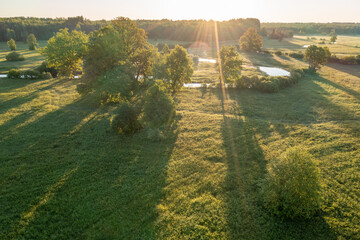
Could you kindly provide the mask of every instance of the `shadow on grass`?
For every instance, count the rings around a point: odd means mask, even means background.
[[[279,67],[284,67],[284,65],[280,62],[274,58],[274,56],[268,54],[256,53],[252,53],[243,51],[239,52],[246,58],[250,60],[254,66],[259,66],[272,67],[276,66]]]
[[[89,107],[85,99],[81,99],[58,110],[50,113],[25,126],[18,129],[16,134],[9,136],[2,144],[1,148],[7,148],[7,154],[1,156],[2,160],[1,180],[2,184],[0,204],[1,205],[0,236],[17,237],[42,239],[55,238],[94,238],[117,239],[155,239],[155,221],[157,217],[157,207],[162,196],[165,183],[166,167],[177,137],[177,132],[169,131],[167,139],[157,142],[147,139],[145,133],[140,133],[127,137],[118,136],[110,130],[110,119],[114,110],[106,108],[97,109]]]
[[[244,107],[244,102],[242,98],[237,98],[236,103],[242,111],[242,116],[227,116],[224,113],[224,120],[222,128],[222,134],[228,167],[226,192],[228,197],[227,201],[227,220],[230,231],[229,239],[332,239],[336,239],[335,235],[323,218],[322,216],[317,216],[308,221],[302,220],[293,221],[280,219],[270,214],[263,206],[261,194],[261,190],[258,186],[259,181],[265,177],[267,160],[266,161],[261,147],[256,136],[256,131],[260,130],[263,131],[264,126],[258,126],[259,122],[247,116],[247,111]]]

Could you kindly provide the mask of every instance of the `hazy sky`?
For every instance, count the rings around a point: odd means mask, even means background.
[[[249,0],[245,1],[241,0],[183,0],[179,1],[171,0],[10,0],[0,0],[0,17],[24,16],[47,17],[65,17],[82,15],[86,18],[94,20],[101,19],[112,19],[118,16],[124,16],[133,19],[160,19],[164,18],[173,19],[204,19],[225,20],[233,18],[242,18],[253,17],[258,18],[263,22],[360,22],[360,0],[304,0],[300,1],[288,0]]]

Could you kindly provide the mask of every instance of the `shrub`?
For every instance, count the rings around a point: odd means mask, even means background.
[[[95,97],[97,102],[101,104],[113,104],[119,103],[125,100],[130,100],[136,87],[135,84],[128,75],[124,73],[125,69],[118,67],[107,72],[101,76],[97,78],[93,86],[89,85],[89,90],[92,86],[95,90],[96,88]]]
[[[7,45],[11,51],[15,51],[16,49],[16,44],[14,39],[9,39],[11,40],[7,41]]]
[[[277,51],[276,50],[275,55],[280,56],[282,55],[282,52],[281,51]]]
[[[262,183],[262,191],[266,208],[276,215],[292,218],[296,218],[300,217],[309,218],[313,216],[319,209],[320,203],[320,189],[318,169],[314,163],[313,158],[308,152],[298,148],[290,148],[279,159],[275,159],[269,163],[267,176]]]
[[[49,67],[47,61],[43,61],[39,66],[34,69],[35,70],[39,72],[40,73],[48,72],[51,73],[52,77],[56,78],[58,73],[57,70],[53,67]]]
[[[116,133],[120,134],[129,135],[134,133],[141,129],[141,125],[139,121],[138,120],[138,114],[134,107],[127,102],[123,102],[120,106],[115,117],[112,122],[112,127]]]
[[[168,124],[172,121],[175,114],[175,104],[171,96],[167,93],[165,88],[160,86],[160,84],[156,84],[149,89],[145,97],[144,112],[144,119],[147,125],[151,127],[160,127],[164,125]]]
[[[299,59],[303,59],[304,58],[304,54],[300,52],[298,53],[290,53],[289,56],[293,58]]]
[[[21,74],[25,79],[38,79],[42,76],[41,75],[38,71],[34,70],[24,70],[26,71],[22,71]]]
[[[9,61],[24,61],[25,59],[22,55],[17,52],[12,52],[7,55],[6,56],[6,60]]]
[[[302,78],[304,72],[302,71],[304,70],[298,69],[293,69],[290,71],[290,75],[293,80],[297,82],[299,80]]]
[[[52,79],[53,78],[50,72],[43,72],[45,73],[41,73],[41,77],[40,78],[45,80]]]
[[[8,72],[7,76],[8,78],[13,79],[19,79],[21,76],[20,71],[16,69],[12,69]]]

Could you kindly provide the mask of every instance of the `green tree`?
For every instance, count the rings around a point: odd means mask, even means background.
[[[227,83],[233,83],[238,79],[240,79],[241,75],[240,76],[241,72],[242,61],[240,56],[235,47],[231,46],[231,47],[227,46],[223,46],[221,49],[220,54],[222,71],[224,80]]]
[[[327,47],[319,47],[315,45],[312,45],[308,47],[305,52],[304,59],[309,62],[309,69],[311,69],[311,68],[315,70],[321,67],[321,65],[325,65],[330,57],[332,55]]]
[[[29,49],[30,50],[36,50],[36,49],[39,45],[38,46],[37,40],[34,34],[32,34],[32,33],[28,35],[27,40],[26,39]]]
[[[161,86],[162,85],[158,83],[149,88],[145,98],[144,111],[144,119],[147,125],[151,127],[160,127],[164,125],[168,124],[172,121],[175,114],[175,104],[171,96],[170,97],[165,88]]]
[[[11,40],[7,41],[7,45],[11,51],[15,51],[16,49],[16,44],[14,39],[9,39]]]
[[[53,67],[58,70],[60,76],[69,77],[73,77],[75,71],[81,70],[82,60],[87,50],[88,37],[84,32],[79,32],[75,30],[69,33],[67,28],[60,30],[55,36],[49,39],[47,47],[41,49],[41,53],[46,56],[47,61],[49,67]]]
[[[155,51],[147,42],[146,34],[144,30],[137,27],[136,23],[127,18],[118,18],[110,23],[112,25],[108,25],[95,32],[90,36],[89,47],[88,51],[85,57],[84,66],[84,71],[89,84],[91,85],[96,80],[98,76],[102,75],[111,69],[124,66],[124,70],[134,81],[141,76],[147,76],[151,73],[153,61],[151,54]]]
[[[333,31],[330,33],[331,38],[330,39],[330,43],[335,43],[337,39],[337,35],[335,30],[331,30]]]
[[[167,84],[173,95],[182,88],[183,84],[191,81],[191,77],[193,73],[192,61],[189,56],[187,52],[184,48],[177,44],[174,49],[170,51],[169,55],[166,58],[167,80]]]
[[[244,35],[240,37],[239,44],[240,42],[240,48],[243,50],[252,52],[256,51],[260,51],[262,46],[262,36],[258,34],[257,30],[254,28],[249,28],[244,34]]]

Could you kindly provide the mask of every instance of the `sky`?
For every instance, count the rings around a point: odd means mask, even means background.
[[[105,19],[108,20],[121,16],[128,17],[132,19],[162,19],[164,18],[176,20],[181,19],[187,19],[226,20],[236,18],[258,18],[262,22],[360,22],[360,0],[293,0],[249,0],[245,1],[241,0],[171,0],[10,0],[0,0],[0,17],[12,17],[16,16],[35,17],[66,17],[83,16],[88,19],[95,20]]]

